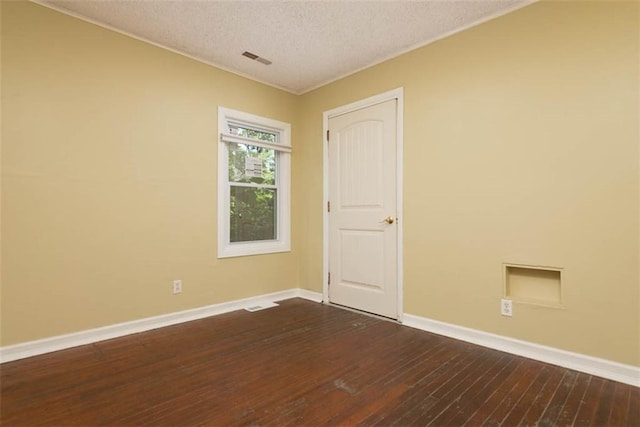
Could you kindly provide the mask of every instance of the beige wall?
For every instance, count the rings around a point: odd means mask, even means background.
[[[293,123],[296,97],[33,4],[2,1],[3,34],[2,69],[3,98],[2,193],[2,346],[290,288],[299,287],[296,249],[286,254],[220,260],[216,259],[216,210],[217,106],[221,105]],[[182,279],[184,292],[174,297],[171,292],[172,279]]]
[[[561,2],[535,4],[417,50],[304,95],[300,138],[312,145],[297,159],[299,167],[309,172],[297,178],[307,191],[299,201],[305,210],[302,234],[309,245],[301,253],[301,282],[320,292],[322,284],[322,215],[321,112],[403,85],[405,94],[404,159],[404,298],[405,312],[502,335],[634,365],[640,365],[639,270],[638,60],[638,3]],[[499,316],[499,302],[503,292],[502,266],[504,262],[564,268],[564,310],[515,303],[513,319]]]
[[[539,3],[422,48],[299,97],[261,85],[32,4],[2,2],[2,56],[2,346],[10,344],[299,286],[322,291],[322,112],[392,88],[405,87],[404,217],[405,312],[633,365],[640,365],[639,336],[640,304],[638,98],[638,5],[634,3]],[[293,253],[287,254],[216,260],[216,109],[218,104],[293,123]],[[513,319],[499,316],[503,262],[563,267],[565,310],[515,304]],[[184,279],[184,294],[172,296],[169,284],[174,277]]]

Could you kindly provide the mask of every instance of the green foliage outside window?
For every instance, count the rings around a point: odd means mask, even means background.
[[[273,189],[269,189],[231,186],[230,201],[231,199],[230,207],[231,211],[230,220],[230,242],[236,242],[274,240],[277,238],[276,220],[276,212],[277,190]]]
[[[229,130],[230,134],[240,136],[247,138],[256,140],[269,142],[273,143],[277,143],[277,134],[266,131],[254,129],[250,129],[239,126],[234,125],[230,125]]]

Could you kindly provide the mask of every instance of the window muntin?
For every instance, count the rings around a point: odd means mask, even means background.
[[[289,143],[290,125],[272,120],[220,107],[219,112],[219,181],[218,222],[219,246],[218,257],[242,256],[286,251],[290,250],[290,205],[290,154],[291,148]]]

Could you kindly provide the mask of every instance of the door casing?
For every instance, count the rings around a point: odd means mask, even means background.
[[[327,208],[330,199],[329,190],[329,141],[326,136],[329,128],[329,118],[337,116],[374,105],[394,99],[397,99],[396,122],[396,170],[397,178],[396,185],[397,239],[396,243],[397,259],[397,305],[398,321],[402,322],[403,312],[403,226],[404,220],[402,208],[403,204],[403,181],[403,98],[404,90],[402,87],[326,111],[323,114],[323,302],[329,303],[329,286],[328,282],[329,268],[329,215]]]

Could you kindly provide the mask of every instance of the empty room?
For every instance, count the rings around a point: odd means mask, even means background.
[[[0,166],[0,424],[9,426],[242,425],[471,425],[547,425],[640,426],[640,3],[633,1],[552,1],[510,0],[431,1],[6,0],[0,1]]]

